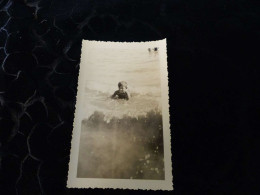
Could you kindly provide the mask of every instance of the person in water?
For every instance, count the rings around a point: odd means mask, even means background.
[[[122,81],[118,83],[118,88],[120,88],[116,91],[114,93],[111,97],[113,99],[122,99],[129,100],[130,96],[129,92],[127,90],[127,83],[124,81]]]

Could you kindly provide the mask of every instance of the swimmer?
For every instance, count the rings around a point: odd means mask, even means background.
[[[159,50],[158,46],[157,48],[156,46],[153,50],[156,52]]]
[[[127,90],[127,83],[124,81],[122,81],[118,83],[118,88],[120,88],[116,91],[114,93],[111,97],[113,99],[122,99],[129,100],[130,96],[129,92]]]

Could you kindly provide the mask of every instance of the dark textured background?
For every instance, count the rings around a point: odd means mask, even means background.
[[[66,184],[74,108],[82,38],[93,40],[126,41],[147,41],[168,38],[168,60],[169,70],[172,135],[173,167],[175,194],[257,194],[259,166],[257,159],[259,148],[255,145],[259,138],[260,109],[259,86],[259,63],[257,63],[259,52],[259,9],[259,1],[231,0],[203,1],[179,0],[38,0],[10,1],[0,0],[0,60],[1,64],[0,75],[0,194],[23,194],[27,195],[46,194],[83,194],[100,192],[105,193],[101,190],[86,190],[66,189]],[[138,191],[107,190],[106,193],[131,194]],[[146,194],[157,193],[149,191],[141,191]]]

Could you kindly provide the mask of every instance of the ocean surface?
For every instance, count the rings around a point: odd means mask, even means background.
[[[160,67],[159,54],[154,52],[150,52],[146,49],[113,49],[109,48],[96,49],[96,48],[88,53],[88,58],[87,62],[88,70],[86,74],[85,96],[86,118],[90,116],[95,111],[101,111],[107,114],[109,120],[109,116],[115,116],[119,117],[123,115],[129,115],[134,116],[143,115],[150,110],[155,109],[160,110],[161,104],[160,100],[161,96]],[[128,83],[128,90],[131,96],[130,101],[123,101],[113,100],[109,97],[118,89],[118,82],[125,81]]]
[[[88,52],[88,56],[86,64],[81,64],[87,66],[84,103],[84,118],[81,125],[81,134],[77,177],[85,178],[110,178],[133,179],[164,179],[163,133],[161,107],[161,90],[159,53],[155,52],[148,52],[148,48],[132,49],[95,48]],[[118,88],[118,81],[127,81],[130,95],[130,100],[116,100],[109,98]]]

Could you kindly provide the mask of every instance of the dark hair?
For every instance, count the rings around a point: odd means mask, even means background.
[[[118,85],[119,89],[121,86],[125,86],[127,89],[127,82],[123,81],[119,82]]]

